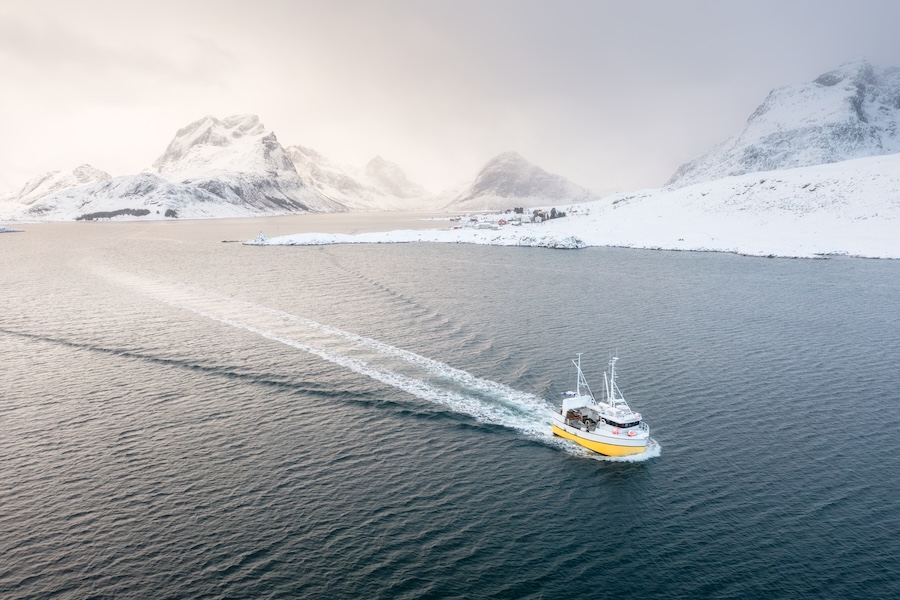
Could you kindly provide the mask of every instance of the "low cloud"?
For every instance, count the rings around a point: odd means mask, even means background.
[[[5,88],[16,85],[33,85],[46,90],[61,84],[70,91],[86,92],[98,99],[121,96],[123,92],[144,93],[148,86],[223,86],[228,72],[237,62],[236,57],[211,40],[197,37],[183,38],[174,43],[161,40],[154,47],[136,39],[128,42],[72,29],[50,17],[24,18],[0,16],[0,61],[5,66],[3,79],[13,77],[19,81],[5,81]]]

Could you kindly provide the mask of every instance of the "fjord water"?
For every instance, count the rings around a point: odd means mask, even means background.
[[[221,239],[252,238],[260,227],[252,221],[32,225],[0,239],[0,598],[395,598],[494,597],[823,598],[896,597],[900,592],[900,480],[900,372],[900,263],[895,261],[758,259],[722,254],[600,249],[574,251],[425,244],[263,248],[221,243]],[[643,460],[603,460],[550,436],[546,411],[575,380],[570,358],[583,351],[586,375],[598,388],[607,357],[616,351],[624,396],[650,423],[655,444]]]

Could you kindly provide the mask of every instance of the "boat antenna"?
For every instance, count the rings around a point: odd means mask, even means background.
[[[624,406],[628,408],[627,403],[624,398],[616,383],[615,363],[618,359],[617,355],[610,358],[609,365],[609,373],[610,377],[607,384],[610,403],[613,406]],[[617,399],[616,395],[617,390],[619,395]]]
[[[616,389],[617,387],[615,381],[616,376],[615,369],[615,364],[618,359],[618,356],[612,356],[609,361],[610,373],[610,381],[609,385],[610,389],[610,396],[611,404],[615,407],[617,399],[615,395]]]
[[[580,396],[580,387],[582,378],[581,363],[581,359],[582,353],[578,352],[577,355],[577,362],[575,365],[577,370],[576,381],[576,395]]]

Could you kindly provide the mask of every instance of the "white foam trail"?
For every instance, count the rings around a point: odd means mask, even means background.
[[[469,390],[483,392],[494,396],[514,409],[523,408],[530,412],[535,412],[548,409],[549,405],[542,399],[531,394],[521,392],[503,384],[478,378],[465,371],[406,350],[389,345],[385,343],[348,332],[282,311],[265,307],[242,301],[246,306],[295,322],[300,322],[310,328],[343,338],[353,343],[418,366],[432,375],[453,381],[464,386]]]
[[[366,362],[348,356],[339,356],[301,342],[249,325],[194,309],[188,309],[196,313],[216,321],[255,333],[261,336],[318,356],[323,359],[418,397],[447,407],[457,412],[463,412],[485,423],[506,424],[529,434],[538,433],[529,426],[523,427],[521,423],[516,423],[502,419],[504,411],[497,415],[487,407],[474,404],[464,395],[437,388],[421,380],[393,372],[380,370],[372,367]]]
[[[599,456],[569,441],[553,436],[550,431],[550,404],[543,399],[496,382],[478,378],[470,373],[412,352],[283,311],[188,286],[150,281],[131,274],[94,268],[98,274],[138,290],[148,296],[223,324],[252,333],[314,355],[322,359],[456,412],[468,415],[480,422],[508,427],[577,456],[595,458]],[[598,457],[604,460],[627,461],[645,460],[659,454],[658,444],[654,453],[649,450],[635,457]]]
[[[516,390],[502,384],[478,378],[467,372],[397,347],[282,311],[195,288],[146,280],[130,274],[99,269],[95,272],[105,277],[139,290],[145,295],[210,319],[298,349],[423,399],[473,417],[480,422],[506,426],[535,437],[549,437],[549,406],[542,398]],[[396,367],[412,366],[414,374],[427,375],[427,379],[406,374]],[[367,351],[365,359],[353,356],[361,350]],[[334,340],[347,341],[350,345],[338,346]],[[284,329],[283,322],[298,327]],[[318,337],[309,333],[325,334]]]

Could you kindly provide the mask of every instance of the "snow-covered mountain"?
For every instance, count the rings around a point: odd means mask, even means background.
[[[747,173],[831,163],[855,158],[900,152],[900,68],[875,68],[864,60],[857,60],[822,75],[813,82],[775,89],[749,118],[743,131],[679,168],[667,185],[679,186]]]
[[[364,185],[354,177],[343,167],[318,153],[315,150],[298,145],[286,147],[286,153],[302,180],[323,196],[343,203],[355,209],[362,209],[366,207],[365,199],[367,192]]]
[[[266,131],[256,115],[235,115],[221,120],[208,116],[179,130],[163,155],[154,162],[152,172],[170,182],[199,188],[231,204],[243,205],[253,211],[274,213],[315,211],[330,212],[348,210],[343,204],[324,197],[305,184],[297,172],[292,161],[273,133]]]
[[[472,181],[436,196],[410,179],[398,165],[377,156],[361,169],[340,165],[307,147],[297,145],[283,148],[274,133],[267,131],[256,115],[235,115],[222,119],[206,116],[179,130],[164,152],[144,173],[116,178],[85,164],[70,172],[52,172],[30,181],[17,196],[0,199],[0,218],[58,220],[120,216],[147,218],[169,218],[270,215],[303,212],[328,212],[386,210],[476,210],[572,203],[593,199],[592,193],[559,176],[547,172],[512,152],[499,155],[487,163]]]
[[[669,188],[619,195],[605,199],[590,213],[597,231],[591,235],[609,245],[690,250],[729,251],[753,255],[808,256],[836,254],[869,257],[900,258],[900,153],[797,168],[745,174],[673,189]]]
[[[340,212],[350,210],[433,210],[438,208],[434,195],[421,186],[410,181],[398,165],[377,157],[360,170],[342,166],[312,150],[299,145],[283,148],[273,133],[267,131],[255,115],[236,115],[222,119],[206,116],[179,130],[163,154],[144,173],[112,179],[107,174],[85,164],[70,172],[48,173],[29,182],[20,194],[0,199],[0,217],[57,220],[125,215],[141,218],[239,216],[304,212]]]
[[[150,172],[136,175],[113,178],[86,186],[69,188],[47,197],[29,207],[22,217],[52,220],[73,220],[111,218],[119,216],[137,217],[148,219],[177,218],[242,217],[271,213],[265,210],[257,210],[240,203],[223,202],[222,198],[202,188],[191,185],[172,183]]]
[[[374,158],[361,170],[341,165],[306,147],[295,145],[285,149],[301,178],[323,196],[347,206],[352,210],[425,210],[437,208],[433,195],[420,185],[409,181],[406,175],[399,166],[380,157]]]
[[[27,182],[20,192],[11,199],[27,205],[31,205],[48,196],[67,189],[107,180],[111,178],[109,174],[87,164],[83,164],[69,171],[52,171],[34,178]]]
[[[8,218],[63,220],[125,216],[151,219],[166,218],[234,217],[309,212],[332,212],[349,210],[347,206],[321,194],[305,183],[273,133],[267,132],[255,115],[240,115],[220,119],[205,117],[178,131],[164,153],[146,173],[115,178],[86,164],[68,173],[54,172],[32,180],[12,202],[3,203],[2,212]]]
[[[475,177],[473,181],[449,198],[445,195],[445,208],[453,210],[492,210],[565,204],[589,201],[595,199],[594,195],[588,190],[571,182],[562,176],[550,173],[528,161],[515,152],[505,152],[488,161]]]

